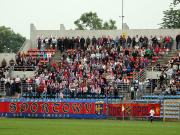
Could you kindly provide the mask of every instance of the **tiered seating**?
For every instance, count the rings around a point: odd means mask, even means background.
[[[35,69],[35,67],[33,66],[21,66],[15,65],[14,67],[14,71],[34,71]]]
[[[44,64],[48,63],[50,58],[51,58],[51,56],[55,54],[55,49],[46,49],[42,50],[41,48],[41,50],[34,48],[32,48],[28,50],[28,52],[27,56],[29,56],[33,58],[34,59],[39,59],[39,61],[40,59],[39,64]]]
[[[118,83],[114,85],[116,86],[114,87],[117,87],[118,91],[123,92],[130,92],[130,84],[126,83]]]
[[[38,47],[40,49],[32,48],[28,50],[27,54],[22,53],[18,54],[17,63],[19,63],[19,66],[15,66],[15,69],[20,70],[27,71],[36,66],[37,72],[35,76],[35,82],[38,86],[31,91],[27,90],[30,87],[23,86],[24,90],[23,97],[41,98],[55,98],[60,97],[60,94],[63,94],[64,98],[85,98],[89,99],[94,98],[98,98],[102,99],[107,98],[122,98],[122,92],[130,93],[130,88],[133,87],[135,91],[139,89],[135,87],[138,87],[140,88],[138,83],[142,82],[141,77],[145,68],[146,67],[155,63],[162,55],[166,53],[167,49],[161,49],[164,48],[164,42],[159,41],[159,43],[147,42],[149,41],[143,42],[139,39],[137,40],[132,37],[133,42],[129,43],[123,43],[126,42],[125,36],[118,39],[114,39],[109,37],[104,37],[96,39],[90,39],[92,44],[90,44],[85,47],[85,43],[80,43],[79,37],[74,39],[64,38],[57,40],[53,38],[53,43],[49,37],[48,41],[48,45],[52,46],[57,49],[60,50],[63,55],[63,59],[59,59],[59,64],[55,63],[50,57],[55,54],[56,50],[54,49],[42,49],[46,46],[47,42],[40,42],[45,40],[39,38]],[[147,40],[147,36],[142,39]],[[135,86],[136,83],[139,86]],[[23,67],[18,67],[21,65]]]
[[[40,50],[36,48],[30,48],[28,51],[29,54],[34,54],[32,53],[37,54],[37,52],[41,52],[50,53],[54,54],[55,53],[55,49],[44,49]]]
[[[70,99],[68,98],[75,99],[106,99],[110,100],[117,99],[123,99],[123,96],[122,95],[118,96],[107,96],[107,97],[104,95],[96,95],[88,94],[84,96],[83,95],[71,97],[71,95],[69,94],[64,94],[63,97],[65,99]],[[26,98],[30,97],[28,98],[41,98],[39,97],[44,98],[59,98],[59,94],[58,93],[54,94],[56,93],[48,94],[41,94],[43,93],[39,94],[38,92],[34,92],[28,93],[30,92],[24,92],[22,96],[22,97]]]

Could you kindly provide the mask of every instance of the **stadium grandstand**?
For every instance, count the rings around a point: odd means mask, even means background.
[[[9,66],[0,69],[0,91],[1,97],[10,102],[23,101],[39,101],[43,100],[54,101],[64,100],[81,101],[97,101],[109,104],[109,114],[119,116],[115,112],[111,112],[111,104],[116,103],[157,103],[161,105],[156,113],[159,111],[159,118],[165,118],[180,119],[180,70],[179,64],[180,62],[180,55],[179,48],[175,48],[177,40],[175,36],[166,34],[166,30],[163,31],[164,35],[155,35],[156,30],[149,31],[147,35],[137,34],[141,32],[130,31],[130,36],[125,32],[119,32],[119,35],[105,35],[97,36],[100,32],[98,31],[96,36],[92,36],[92,32],[88,37],[89,30],[83,38],[82,33],[80,35],[71,37],[65,34],[65,36],[58,35],[52,37],[53,33],[49,34],[50,36],[46,36],[35,30],[34,25],[31,24],[31,40],[26,42],[15,56],[14,60],[9,61]],[[165,115],[169,104],[169,100],[176,104],[175,108],[176,112],[169,111],[171,114]],[[133,37],[131,33],[135,33]],[[128,116],[127,114],[123,116]]]

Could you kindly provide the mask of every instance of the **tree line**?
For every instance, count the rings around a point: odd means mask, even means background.
[[[16,33],[11,29],[11,28],[3,26],[0,26],[0,53],[7,52],[7,53],[14,52],[16,53],[20,48],[23,44],[26,39],[26,38],[21,35],[22,34]]]
[[[162,23],[160,24],[161,28],[165,28],[170,29],[180,28],[180,9],[177,8],[180,6],[180,0],[173,0],[172,3],[170,3],[169,9],[163,12],[164,15],[162,19]]]

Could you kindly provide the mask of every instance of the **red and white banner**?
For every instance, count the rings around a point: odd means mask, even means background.
[[[123,104],[108,104],[108,114],[109,116],[118,117],[145,117],[149,116],[150,109],[154,109],[155,113],[155,116],[160,116],[160,104],[150,104],[134,103],[125,103]]]

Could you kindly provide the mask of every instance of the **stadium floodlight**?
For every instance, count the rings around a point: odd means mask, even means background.
[[[124,14],[124,0],[122,0],[122,15],[118,17],[122,18],[122,31],[123,29],[124,17],[125,17]]]

